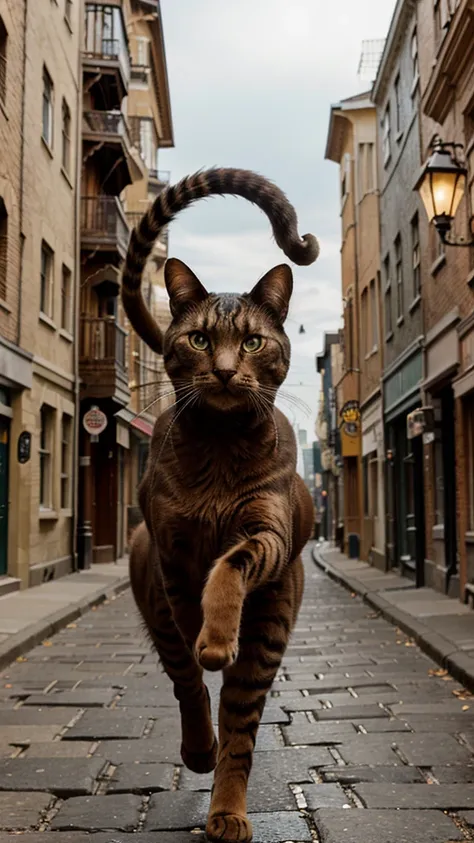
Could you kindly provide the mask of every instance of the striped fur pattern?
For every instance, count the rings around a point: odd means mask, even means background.
[[[231,195],[240,196],[257,205],[269,218],[276,242],[290,260],[299,265],[309,265],[315,261],[319,252],[318,241],[310,233],[299,238],[296,213],[283,192],[275,185],[260,175],[246,170],[230,168],[216,168],[185,177],[177,184],[162,191],[132,233],[122,277],[122,298],[125,310],[135,331],[155,352],[162,353],[163,343],[162,332],[146,306],[140,291],[142,274],[147,260],[160,231],[172,221],[178,213],[199,199],[216,195]]]
[[[253,835],[246,808],[247,785],[258,728],[267,695],[283,656],[303,595],[303,571],[300,553],[312,530],[313,503],[296,470],[296,442],[290,423],[274,405],[275,394],[287,375],[291,349],[283,327],[292,290],[292,272],[286,264],[273,268],[245,295],[210,295],[192,271],[182,262],[172,258],[164,267],[173,320],[164,338],[155,334],[155,348],[163,351],[166,369],[175,389],[176,403],[156,420],[146,472],[138,492],[144,520],[132,538],[130,569],[134,598],[179,702],[182,731],[181,755],[186,766],[197,773],[216,771],[206,832],[210,840],[228,843],[248,843]],[[202,670],[224,671],[219,712],[219,741],[214,734],[208,694]],[[140,282],[136,243],[144,241],[143,232],[135,235],[135,256],[127,262],[125,288],[134,296]],[[182,182],[176,196],[190,196],[191,187]],[[166,202],[176,211],[178,200],[168,198]],[[193,185],[208,184],[204,173]]]

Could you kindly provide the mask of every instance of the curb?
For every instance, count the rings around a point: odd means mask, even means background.
[[[333,580],[348,590],[357,594],[363,599],[366,604],[377,611],[387,620],[398,627],[415,641],[422,651],[448,671],[452,676],[469,690],[474,692],[474,660],[467,652],[458,649],[455,643],[437,633],[433,629],[402,610],[395,607],[391,604],[378,592],[372,592],[356,578],[344,575],[334,569],[326,560],[323,552],[315,545],[312,549],[312,557],[317,566]]]
[[[0,645],[0,669],[4,669],[19,657],[45,639],[53,635],[78,618],[85,614],[94,606],[99,605],[109,598],[126,590],[129,585],[129,576],[127,575],[118,580],[113,584],[103,585],[86,598],[58,610],[42,620],[20,632],[11,635],[7,641]]]

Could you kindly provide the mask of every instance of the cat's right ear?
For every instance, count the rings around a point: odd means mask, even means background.
[[[171,258],[166,261],[164,274],[166,287],[170,298],[170,309],[173,316],[179,316],[190,304],[198,304],[203,301],[208,297],[208,293],[197,277],[187,265],[180,260],[175,258]]]

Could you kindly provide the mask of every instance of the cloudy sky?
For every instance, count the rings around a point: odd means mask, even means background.
[[[293,347],[292,365],[285,389],[310,406],[310,410],[286,408],[289,416],[312,437],[320,382],[315,370],[315,354],[322,349],[322,333],[339,327],[341,308],[340,285],[340,229],[337,166],[324,160],[330,104],[367,88],[367,82],[357,77],[362,40],[386,37],[395,0],[335,0],[331,3],[314,0],[161,0],[175,134],[175,150],[161,151],[160,168],[171,170],[172,181],[203,167],[218,165],[251,168],[273,179],[287,194],[298,212],[301,233],[312,232],[320,238],[321,254],[316,264],[306,268],[294,267],[295,288],[287,328]],[[247,291],[268,268],[286,259],[271,238],[268,220],[260,211],[242,199],[218,198],[196,205],[171,225],[170,254],[187,262],[211,291]],[[299,324],[304,324],[306,334],[299,334]]]

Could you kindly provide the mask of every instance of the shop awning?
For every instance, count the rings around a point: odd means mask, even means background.
[[[142,418],[136,418],[131,421],[131,427],[150,437],[152,436],[153,432],[153,426]]]

